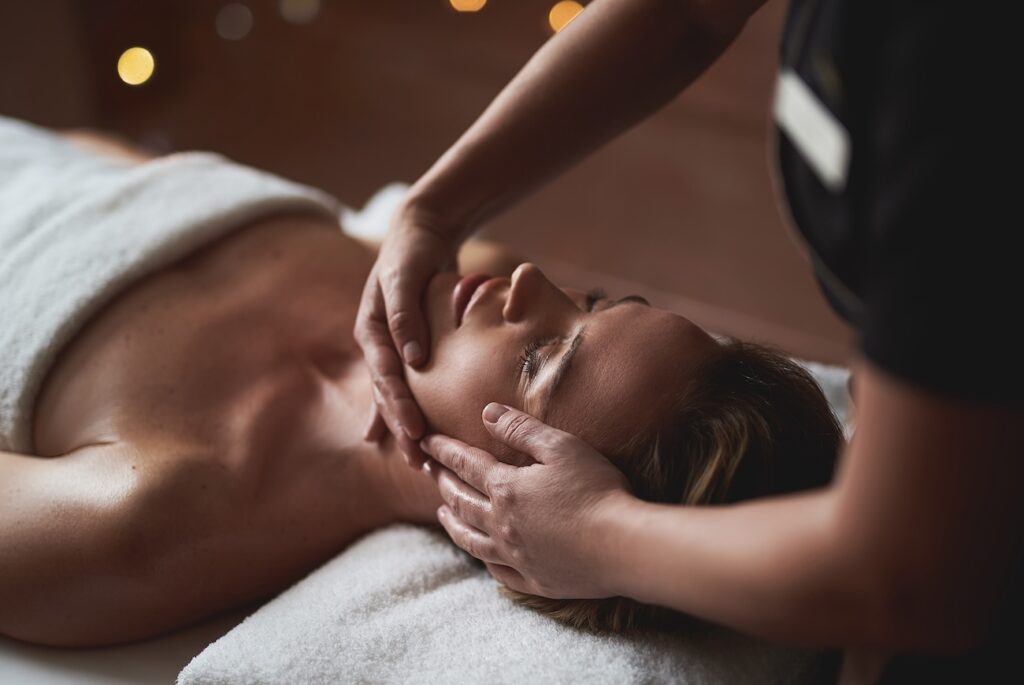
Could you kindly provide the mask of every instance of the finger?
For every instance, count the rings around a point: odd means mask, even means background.
[[[442,505],[438,510],[438,520],[454,543],[472,556],[486,562],[504,563],[493,540],[485,534],[471,526],[454,514],[447,505]]]
[[[550,463],[569,451],[570,447],[580,442],[576,437],[547,425],[529,414],[497,403],[490,403],[485,408],[483,414],[483,423],[490,433],[498,440],[541,463]]]
[[[364,441],[377,443],[381,442],[388,433],[387,425],[377,407],[376,403],[372,401],[370,413],[364,432],[363,437]]]
[[[411,366],[418,366],[427,360],[429,347],[428,330],[422,311],[422,296],[429,277],[429,273],[413,271],[411,265],[404,265],[398,269],[381,269],[380,284],[383,295],[387,323],[395,349],[400,350],[405,363]]]
[[[431,475],[437,484],[442,499],[457,516],[470,525],[484,533],[489,535],[492,523],[490,502],[487,497],[461,480],[448,469],[436,462],[432,462]]]
[[[500,481],[516,468],[498,460],[488,452],[470,446],[455,439],[443,435],[433,434],[423,439],[420,444],[422,450],[453,472],[460,479],[482,493],[490,495],[493,484]]]
[[[421,438],[425,429],[424,418],[408,387],[404,377],[404,366],[393,346],[392,338],[383,317],[383,299],[378,285],[371,274],[363,295],[354,332],[356,342],[360,345],[374,386],[378,394],[377,401],[379,409],[391,432],[397,435],[401,428],[413,441]]]
[[[424,454],[420,448],[417,441],[408,439],[404,436],[396,437],[396,442],[405,459],[407,465],[416,470],[421,470],[429,459],[429,455]]]
[[[424,463],[429,457],[420,449],[419,442],[410,438],[399,422],[389,417],[383,407],[383,403],[375,386],[373,390],[375,412],[380,422],[384,425],[383,434],[378,442],[380,442],[390,434],[394,437],[396,446],[403,455],[407,464],[417,470],[423,467]],[[371,429],[376,427],[372,425]]]
[[[524,593],[529,593],[528,585],[520,573],[511,567],[494,563],[485,562],[486,568],[498,582],[506,586],[508,589]]]

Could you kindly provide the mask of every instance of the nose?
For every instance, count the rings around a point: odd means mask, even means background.
[[[516,268],[511,277],[509,293],[502,311],[503,318],[509,322],[517,322],[532,314],[547,312],[557,312],[560,305],[571,304],[567,297],[553,284],[547,279],[538,267],[530,263],[523,263]]]

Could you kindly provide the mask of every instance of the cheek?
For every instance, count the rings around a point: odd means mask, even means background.
[[[427,367],[417,370],[406,369],[409,385],[427,420],[430,429],[484,449],[492,449],[494,442],[482,423],[481,414],[485,405],[492,401],[516,404],[509,390],[510,382],[502,376],[507,373],[508,364],[501,363],[500,355],[494,351],[499,347],[476,337],[470,339],[468,335],[461,339],[455,336],[439,342]]]

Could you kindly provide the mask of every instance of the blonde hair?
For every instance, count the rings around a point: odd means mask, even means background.
[[[632,437],[609,458],[626,474],[636,495],[644,500],[692,505],[712,505],[824,486],[831,480],[842,439],[842,430],[817,383],[801,366],[765,346],[732,340],[721,343],[713,358],[703,364],[671,402],[661,421]],[[686,626],[692,619],[668,609],[647,605],[622,597],[597,600],[559,600],[530,595],[502,588],[502,592],[517,602],[572,626],[596,632],[620,632],[636,628],[669,628]]]

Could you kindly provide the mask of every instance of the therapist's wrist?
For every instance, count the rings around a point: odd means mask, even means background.
[[[464,224],[441,211],[410,191],[396,210],[391,226],[391,232],[395,234],[404,234],[410,237],[426,238],[434,242],[442,249],[453,254],[457,251],[464,237],[468,232]]]
[[[635,573],[635,565],[629,545],[630,531],[633,527],[632,523],[641,512],[645,502],[626,490],[616,490],[605,495],[594,508],[588,522],[585,539],[592,541],[595,552],[590,566],[598,576],[598,582],[607,596],[629,596],[631,578]]]

